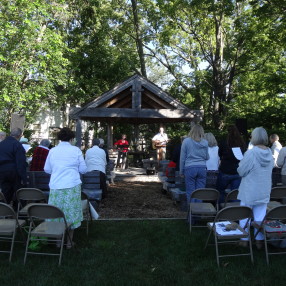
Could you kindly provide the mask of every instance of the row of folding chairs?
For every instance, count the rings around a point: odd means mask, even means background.
[[[11,261],[14,247],[16,233],[19,229],[22,238],[22,242],[26,242],[24,264],[26,261],[28,254],[34,254],[59,255],[59,265],[61,264],[64,241],[65,236],[71,225],[67,223],[63,212],[58,208],[47,203],[45,195],[41,190],[33,188],[22,188],[17,191],[16,195],[18,202],[18,209],[16,213],[11,206],[6,203],[4,195],[0,191],[0,239],[11,243],[10,250],[0,250],[0,252],[9,253],[9,261]],[[59,253],[43,253],[35,251],[30,251],[28,245],[33,241],[43,241],[58,245],[60,250]],[[89,201],[86,195],[82,192],[82,201],[84,218],[87,222],[86,227],[88,235],[88,226],[91,219],[91,215],[89,205]],[[25,239],[23,228],[27,226],[28,223],[28,237]]]
[[[47,204],[36,203],[34,204],[30,204],[26,211],[29,218],[29,227],[27,240],[24,234],[24,228],[27,224],[27,220],[18,218],[16,213],[10,205],[4,203],[0,203],[0,237],[1,241],[5,241],[10,243],[10,250],[1,250],[2,253],[9,253],[9,261],[11,262],[17,230],[19,230],[22,239],[22,243],[26,243],[24,261],[26,264],[27,254],[38,254],[59,256],[59,266],[61,263],[64,243],[64,239],[71,225],[67,223],[63,212],[57,207]],[[59,245],[60,251],[56,253],[45,252],[45,253],[34,251],[29,251],[29,244],[33,241],[40,241],[44,239],[47,242],[54,243]],[[60,221],[53,221],[58,220]]]
[[[219,266],[219,260],[221,257],[245,255],[250,255],[252,263],[253,261],[252,243],[248,242],[249,249],[248,253],[224,255],[219,254],[219,245],[221,244],[238,242],[242,238],[246,239],[251,242],[250,221],[253,219],[252,210],[247,207],[237,205],[237,202],[232,203],[228,203],[228,200],[237,200],[237,190],[230,193],[222,209],[219,212],[218,198],[219,200],[219,192],[214,189],[207,188],[195,190],[191,195],[191,202],[189,206],[188,219],[189,219],[190,233],[193,227],[208,227],[210,231],[205,247],[207,247],[211,234],[213,233],[215,242],[217,262]],[[269,252],[268,247],[268,243],[275,238],[277,242],[286,239],[286,225],[285,228],[285,234],[281,234],[281,230],[268,232],[264,222],[271,221],[282,221],[282,223],[286,222],[286,205],[281,204],[286,196],[286,188],[280,187],[272,188],[271,199],[277,199],[276,204],[270,204],[266,215],[262,222],[256,222],[252,223],[252,226],[257,229],[257,233],[261,231],[264,235],[264,245],[267,264],[269,263],[269,255],[274,254],[286,254],[286,252],[282,251]],[[234,231],[224,229],[226,224],[232,225],[235,229]],[[246,218],[246,223],[244,227],[240,227],[238,222]],[[197,225],[198,220],[209,221],[207,224]],[[193,202],[195,198],[196,202]]]

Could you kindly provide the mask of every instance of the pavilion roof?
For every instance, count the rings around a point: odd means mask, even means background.
[[[149,80],[139,75],[135,74],[129,78],[90,102],[81,108],[79,108],[70,113],[71,119],[78,119],[94,121],[104,121],[112,123],[122,122],[126,122],[138,124],[153,123],[181,122],[186,121],[190,121],[195,118],[200,120],[203,114],[202,110],[191,110],[183,104]]]

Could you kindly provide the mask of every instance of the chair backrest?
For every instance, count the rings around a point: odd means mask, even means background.
[[[39,189],[35,188],[20,188],[22,189],[18,189],[16,193],[16,196],[19,202],[21,200],[28,201],[41,201],[46,202],[46,197],[44,193]]]
[[[270,220],[274,219],[279,220],[286,220],[286,205],[280,205],[282,206],[278,206],[270,210],[266,215],[264,219],[265,220]]]
[[[47,204],[31,204],[27,210],[29,217],[33,218],[42,219],[48,219],[65,218],[65,216],[62,210],[55,206]]]
[[[286,198],[286,187],[284,186],[280,187],[273,187],[270,194],[270,200],[280,200],[284,198]]]
[[[0,202],[0,217],[11,217],[15,219],[16,219],[16,214],[11,206],[7,204],[3,203]]]
[[[192,192],[191,197],[191,199],[199,199],[205,201],[210,201],[217,202],[219,198],[220,194],[218,190],[211,188],[200,188],[202,189],[198,189]]]
[[[253,217],[253,213],[251,208],[244,206],[232,206],[224,208],[218,212],[216,216],[215,221],[225,221],[223,220],[229,221],[227,220],[235,221]]]
[[[238,189],[237,189],[230,191],[227,195],[225,201],[226,199],[226,202],[233,200],[237,200],[238,193]]]
[[[0,202],[6,203],[6,199],[3,193],[0,191]]]

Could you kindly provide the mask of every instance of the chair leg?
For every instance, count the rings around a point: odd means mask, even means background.
[[[216,233],[215,236],[215,240],[216,254],[217,265],[220,266],[219,258],[219,254],[218,243]]]
[[[15,228],[12,238],[11,245],[9,258],[9,262],[11,262],[12,258],[13,251],[14,247],[14,243],[16,231],[16,230]]]
[[[58,263],[59,267],[61,265],[62,257],[64,243],[65,235],[64,233],[62,236],[61,243],[60,254],[59,261],[59,265]]]
[[[26,262],[27,254],[28,250],[28,246],[30,241],[30,230],[32,229],[29,229],[28,237],[27,238],[25,251],[24,260],[24,265]]]
[[[205,244],[204,250],[207,248],[211,234],[213,230],[211,229],[208,236],[207,240]]]

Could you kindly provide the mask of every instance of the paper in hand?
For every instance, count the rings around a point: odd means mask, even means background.
[[[243,155],[240,148],[238,147],[234,147],[233,149],[232,147],[232,151],[234,155],[237,160],[241,160],[243,159]]]

